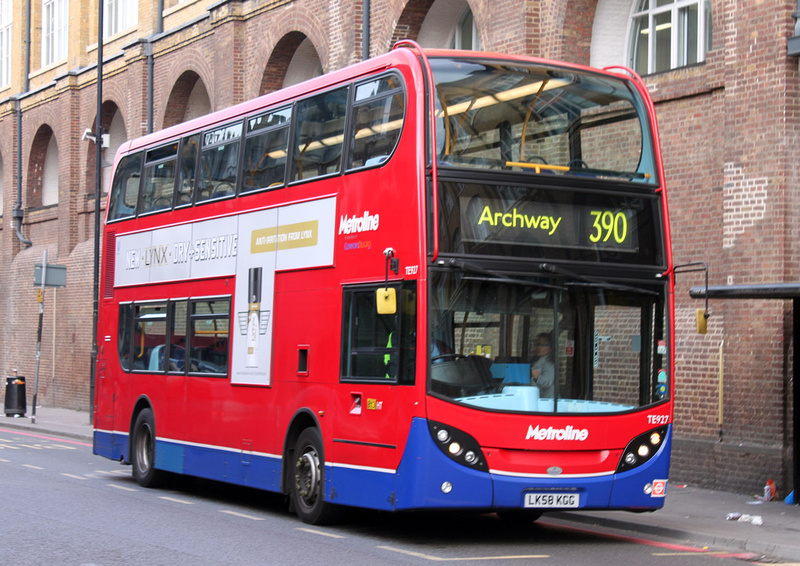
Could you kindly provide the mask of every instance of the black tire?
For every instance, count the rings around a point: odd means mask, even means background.
[[[306,428],[299,436],[295,446],[290,474],[290,494],[292,507],[302,521],[309,524],[319,525],[333,522],[338,514],[336,506],[324,499],[325,476],[323,444],[319,431],[315,428]]]
[[[132,476],[141,487],[157,487],[163,483],[165,478],[165,472],[155,469],[156,442],[155,427],[155,420],[151,409],[145,408],[137,416],[131,435],[130,460],[132,467]]]

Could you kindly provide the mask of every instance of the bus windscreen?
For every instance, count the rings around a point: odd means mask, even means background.
[[[515,62],[503,63],[496,60],[435,58],[431,60],[436,86],[437,159],[441,165],[482,169],[519,171],[540,175],[570,175],[649,184],[656,184],[654,155],[645,108],[628,81],[586,71]]]

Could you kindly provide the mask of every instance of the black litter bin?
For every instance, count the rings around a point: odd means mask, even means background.
[[[20,376],[7,377],[5,396],[5,413],[6,417],[24,417],[26,410],[25,378]]]

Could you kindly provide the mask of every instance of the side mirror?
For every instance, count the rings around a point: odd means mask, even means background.
[[[397,313],[397,306],[396,289],[391,287],[387,287],[385,288],[380,288],[376,290],[376,297],[377,313],[381,315],[392,315]]]

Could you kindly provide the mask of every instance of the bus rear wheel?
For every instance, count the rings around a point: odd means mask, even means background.
[[[145,408],[138,414],[132,431],[130,457],[133,477],[141,487],[156,487],[162,484],[165,476],[163,472],[155,468],[155,452],[156,448],[155,425],[154,417],[151,409]]]
[[[302,521],[309,524],[325,524],[333,521],[337,513],[336,506],[324,500],[324,457],[322,439],[319,431],[315,428],[306,428],[299,436],[295,446],[290,489],[294,510]]]

